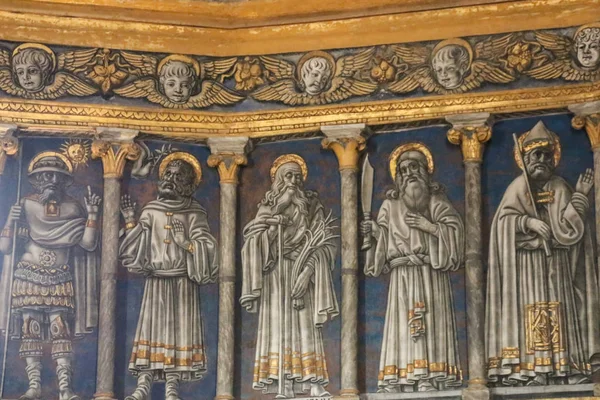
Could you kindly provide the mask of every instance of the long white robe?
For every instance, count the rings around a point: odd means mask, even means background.
[[[250,313],[260,309],[257,336],[253,388],[268,393],[277,393],[280,369],[279,357],[282,348],[284,352],[284,372],[288,385],[287,394],[305,393],[311,389],[311,384],[328,385],[329,379],[325,358],[321,326],[339,313],[331,275],[334,264],[334,253],[331,246],[317,249],[306,263],[315,271],[308,289],[302,298],[294,300],[291,295],[295,282],[292,269],[295,260],[304,245],[306,230],[313,228],[324,219],[323,207],[316,198],[312,198],[308,217],[304,218],[294,211],[295,205],[289,211],[294,224],[283,229],[283,266],[278,263],[278,234],[270,232],[266,219],[273,217],[269,206],[261,206],[255,219],[246,226],[244,232],[245,241],[242,252],[243,281],[241,303]]]
[[[198,380],[206,373],[206,362],[198,285],[216,281],[218,269],[217,248],[216,241],[210,233],[205,210],[193,198],[182,202],[172,201],[151,201],[142,211],[138,225],[128,232],[121,245],[120,252],[123,266],[136,273],[152,272],[145,280],[145,286],[129,369],[135,374],[141,371],[152,372],[155,380],[165,380],[165,373],[179,372],[182,380]],[[173,218],[182,221],[193,248],[189,251],[178,246],[173,239]]]
[[[436,236],[408,226],[405,221],[406,213],[410,211],[401,198],[385,200],[379,212],[377,220],[380,230],[375,246],[368,251],[365,267],[365,275],[376,277],[383,273],[390,273],[387,308],[384,328],[378,380],[380,391],[414,391],[416,383],[426,381],[439,389],[462,385],[462,375],[460,366],[453,299],[449,273],[462,267],[464,258],[464,227],[460,216],[443,193],[432,194],[425,217],[437,226],[438,232]],[[417,265],[409,260],[408,255],[416,255],[424,265]]]
[[[495,215],[491,230],[486,310],[486,326],[488,377],[490,381],[510,385],[526,382],[540,374],[551,379],[573,377],[575,382],[582,377],[591,374],[591,358],[600,351],[600,327],[597,280],[590,229],[586,221],[589,209],[588,198],[574,191],[561,177],[553,176],[542,189],[548,202],[538,205],[539,217],[548,224],[552,230],[551,257],[546,257],[541,238],[526,227],[527,218],[532,217],[534,213],[524,178],[521,174],[507,189]]]

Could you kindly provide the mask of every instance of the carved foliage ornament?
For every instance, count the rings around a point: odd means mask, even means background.
[[[0,48],[0,90],[10,95],[28,99],[51,100],[66,96],[86,96],[100,94],[106,98],[115,94],[128,98],[142,98],[166,108],[179,109],[200,109],[215,105],[228,106],[250,98],[260,102],[277,102],[292,106],[322,105],[342,102],[352,97],[372,95],[380,90],[402,95],[418,90],[442,95],[464,93],[481,87],[486,84],[508,84],[525,75],[535,79],[563,79],[569,81],[597,81],[600,77],[600,22],[582,26],[569,36],[554,31],[514,33],[482,39],[451,38],[430,44],[402,44],[364,48],[338,56],[322,51],[305,52],[296,62],[277,56],[255,56],[214,59],[174,54],[162,56],[106,49],[84,49],[57,53],[45,45],[25,42],[11,50]]]

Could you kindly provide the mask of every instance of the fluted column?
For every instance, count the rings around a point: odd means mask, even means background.
[[[333,150],[338,160],[341,179],[341,256],[342,266],[341,270],[342,284],[341,337],[341,388],[340,395],[358,398],[357,375],[358,329],[357,325],[358,315],[358,231],[357,177],[359,154],[365,147],[366,140],[361,134],[365,128],[364,124],[322,126],[321,131],[327,136],[322,143],[323,147]]]
[[[132,141],[139,131],[113,128],[97,128],[96,140],[92,142],[92,157],[102,159],[104,178],[103,201],[102,252],[100,272],[100,290],[98,340],[98,352],[95,400],[115,400],[114,389],[114,381],[116,321],[116,277],[118,265],[119,240],[120,196],[121,190],[120,183],[126,161],[137,159],[141,153],[139,146]]]
[[[468,367],[469,377],[468,386],[463,395],[463,399],[476,400],[487,400],[490,396],[489,391],[486,386],[487,380],[487,370],[485,356],[485,303],[484,290],[486,283],[483,272],[482,253],[482,207],[481,184],[481,166],[485,144],[491,137],[491,122],[489,113],[478,113],[445,117],[453,125],[446,135],[451,143],[461,146],[465,170],[465,259],[466,300],[468,340]]]
[[[594,177],[595,207],[596,211],[595,216],[596,240],[596,249],[600,252],[600,101],[580,104],[569,106],[569,110],[575,114],[572,120],[572,126],[576,129],[585,129],[589,139],[593,153],[594,167]]]
[[[217,168],[220,176],[220,239],[219,244],[220,252],[219,287],[219,323],[216,400],[233,400],[235,342],[234,344],[235,311],[235,291],[236,271],[235,264],[237,208],[237,192],[239,167],[247,164],[246,152],[250,150],[250,143],[248,137],[224,137],[222,138],[211,138],[207,141],[212,153],[208,159],[208,165]]]
[[[17,129],[17,125],[7,124],[0,124],[0,176],[3,175],[6,163],[7,157],[13,155],[15,155],[18,151],[18,139],[13,135]]]

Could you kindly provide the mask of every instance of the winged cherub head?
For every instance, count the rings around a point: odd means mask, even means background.
[[[159,75],[160,89],[165,96],[171,101],[175,103],[185,103],[190,97],[195,87],[198,76],[193,64],[178,60],[169,60],[159,69]]]
[[[450,44],[440,48],[433,56],[432,61],[432,66],[437,82],[446,89],[455,89],[461,85],[465,76],[469,70],[470,64],[470,58],[468,50],[464,47],[456,44]]]
[[[581,66],[585,68],[596,68],[600,62],[600,27],[587,27],[577,32],[575,38],[575,50],[577,59]]]
[[[301,66],[300,73],[305,92],[311,95],[317,95],[323,92],[327,87],[333,73],[332,67],[330,63],[326,58],[317,56],[307,59]]]
[[[43,89],[54,68],[54,62],[50,54],[42,49],[33,47],[16,49],[12,61],[13,74],[17,77],[18,83],[22,88],[29,92],[37,92]]]

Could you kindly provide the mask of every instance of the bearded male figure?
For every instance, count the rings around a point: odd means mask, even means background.
[[[51,356],[56,364],[60,400],[77,400],[81,398],[72,391],[72,337],[90,333],[97,324],[97,260],[95,252],[97,247],[99,232],[97,220],[101,198],[91,192],[89,186],[84,209],[78,201],[67,195],[66,188],[73,183],[73,166],[65,156],[56,152],[49,151],[38,154],[31,162],[28,171],[29,181],[37,192],[20,199],[19,204],[12,207],[9,216],[0,236],[0,251],[5,254],[0,292],[0,324],[5,324],[8,304],[12,306],[12,334],[19,335],[21,340],[19,355],[25,360],[29,387],[19,400],[42,400],[41,381],[43,346],[44,342],[51,342]],[[23,253],[13,259],[18,260],[16,266],[11,265],[15,221],[18,227]],[[8,334],[8,327],[0,326]]]
[[[142,210],[139,221],[135,222],[135,204],[125,195],[120,206],[126,223],[126,235],[120,247],[121,264],[131,271],[145,275],[145,286],[132,353],[129,364],[129,370],[138,377],[136,390],[125,400],[147,400],[153,381],[166,381],[165,400],[179,400],[179,381],[193,381],[201,379],[207,370],[200,305],[199,285],[216,282],[218,270],[217,245],[209,230],[206,210],[192,197],[201,179],[200,163],[190,153],[176,152],[167,156],[159,166],[158,198],[148,203]]]
[[[379,392],[405,392],[439,390],[462,385],[450,272],[462,268],[464,257],[464,229],[461,217],[445,195],[442,186],[430,179],[434,167],[431,152],[421,143],[410,143],[397,147],[390,157],[390,171],[397,187],[387,193],[387,198],[381,206],[376,221],[369,220],[361,223],[361,231],[364,236],[372,236],[375,242],[367,251],[364,271],[366,275],[375,277],[390,273],[387,308],[383,336],[378,382]]]
[[[489,381],[503,385],[562,384],[587,382],[592,372],[592,359],[600,350],[598,290],[591,235],[587,221],[590,207],[588,196],[593,184],[593,173],[589,169],[580,176],[574,191],[566,181],[554,173],[560,157],[560,144],[557,136],[540,121],[519,139],[523,151],[524,172],[509,185],[496,212],[491,228],[487,290],[486,331]],[[530,184],[533,203],[527,187],[527,176]]]
[[[323,205],[319,201],[315,192],[303,189],[307,171],[305,161],[297,155],[289,154],[280,157],[275,161],[271,170],[272,186],[261,202],[256,217],[244,228],[244,243],[242,251],[242,262],[243,276],[241,304],[249,312],[259,311],[259,323],[257,333],[253,388],[268,393],[277,393],[279,398],[308,393],[312,396],[329,396],[325,388],[329,381],[321,328],[326,321],[339,313],[331,273],[334,263],[335,246]],[[323,239],[318,244],[313,240],[322,234]]]

